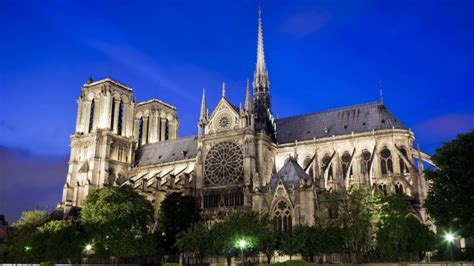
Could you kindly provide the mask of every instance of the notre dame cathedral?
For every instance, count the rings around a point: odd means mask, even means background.
[[[205,218],[214,219],[231,212],[242,210],[250,210],[269,213],[275,217],[280,230],[289,230],[294,224],[313,224],[316,217],[329,215],[319,201],[322,193],[358,185],[388,193],[403,193],[411,197],[421,219],[426,219],[422,206],[426,195],[426,184],[422,173],[424,160],[429,161],[429,156],[413,147],[414,133],[409,129],[388,110],[382,100],[375,102],[297,116],[275,119],[272,113],[269,77],[265,62],[261,16],[259,11],[257,55],[253,83],[246,83],[244,105],[236,106],[226,98],[226,87],[222,86],[222,97],[212,112],[208,111],[204,91],[197,125],[198,132],[197,136],[178,138],[179,121],[176,108],[172,105],[156,99],[137,103],[134,98],[132,89],[109,78],[84,84],[78,100],[78,108],[75,132],[71,137],[71,151],[68,171],[61,204],[65,211],[79,208],[90,193],[105,186],[131,186],[152,202],[158,213],[160,204],[168,193],[179,192],[195,196],[200,204]]]

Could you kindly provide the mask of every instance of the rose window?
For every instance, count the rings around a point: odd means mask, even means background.
[[[220,185],[232,184],[239,181],[243,181],[243,155],[241,149],[237,144],[230,142],[223,142],[218,144],[217,144],[210,149],[205,159],[205,184]]]

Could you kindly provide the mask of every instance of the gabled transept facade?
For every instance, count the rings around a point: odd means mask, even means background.
[[[71,137],[71,153],[67,178],[63,192],[62,207],[67,211],[75,207],[81,207],[86,197],[93,191],[106,186],[131,186],[152,202],[158,213],[160,203],[168,193],[177,192],[195,196],[200,203],[205,218],[215,220],[231,212],[249,210],[268,213],[274,216],[279,229],[285,231],[298,224],[313,224],[316,217],[325,217],[329,214],[320,203],[320,194],[353,186],[362,186],[385,193],[402,193],[412,197],[420,213],[420,218],[424,219],[423,201],[426,196],[426,184],[422,172],[422,160],[429,160],[429,156],[414,148],[414,133],[403,125],[385,106],[383,101],[352,106],[309,114],[278,119],[274,119],[271,108],[270,81],[265,62],[261,13],[259,10],[257,40],[257,57],[253,81],[243,86],[244,106],[236,106],[226,96],[226,87],[223,83],[221,99],[209,113],[204,90],[197,125],[197,136],[178,138],[179,122],[176,107],[156,99],[139,103],[135,101],[132,89],[109,78],[84,84],[79,98],[76,131]]]

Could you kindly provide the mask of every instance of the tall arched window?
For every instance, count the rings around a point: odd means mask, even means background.
[[[143,122],[143,118],[140,118],[138,122],[138,146],[141,146],[142,142],[142,134]]]
[[[114,129],[114,124],[115,108],[115,101],[112,97],[111,115],[110,118],[110,130],[113,131]]]
[[[169,121],[170,120],[166,119],[165,126],[165,140],[168,140],[169,138]]]
[[[409,169],[402,156],[400,156],[399,161],[400,173],[401,175],[405,175],[405,174],[409,173]],[[408,158],[407,151],[403,148],[402,147],[400,151],[405,158]]]
[[[120,101],[119,106],[118,120],[117,133],[118,135],[122,135],[123,119],[123,103],[121,102]]]
[[[383,176],[392,175],[393,171],[393,165],[391,153],[387,148],[385,148],[380,152],[381,158],[381,162],[380,160],[381,166],[382,177]]]
[[[371,154],[368,150],[364,150],[362,153],[361,160],[361,173],[363,177],[368,178],[369,176],[369,166],[371,158]]]
[[[342,156],[341,158],[342,162],[343,178],[347,178],[346,177],[349,171],[349,178],[352,178],[353,174],[352,170],[352,166],[350,164],[351,159],[351,155],[347,152],[345,152]]]
[[[94,120],[95,103],[95,100],[93,99],[92,98],[90,112],[89,125],[89,129],[88,131],[89,133],[92,132]]]
[[[280,200],[277,204],[274,209],[274,216],[276,225],[276,229],[281,232],[290,232],[292,229],[292,219],[291,212],[290,208],[285,200]]]
[[[332,164],[330,164],[331,160],[331,157],[329,155],[325,155],[322,160],[322,165],[323,171],[326,170],[328,174],[327,175],[327,181],[329,182],[333,182],[333,171]],[[326,168],[330,167],[329,168],[329,169]]]

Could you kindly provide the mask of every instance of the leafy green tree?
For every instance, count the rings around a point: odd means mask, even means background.
[[[41,257],[46,259],[55,261],[59,259],[67,258],[71,264],[71,258],[79,258],[83,249],[83,235],[80,230],[79,225],[70,221],[58,220],[53,220],[37,228],[35,243],[33,249],[39,250],[41,253]]]
[[[460,134],[453,140],[444,144],[442,147],[437,149],[435,153],[431,158],[436,165],[438,169],[425,171],[426,178],[429,182],[429,190],[425,205],[431,217],[434,218],[438,227],[447,229],[450,228],[455,230],[460,235],[464,237],[474,237],[474,206],[473,202],[474,196],[474,130],[466,134]]]
[[[153,214],[154,210],[150,202],[138,193],[134,192],[132,188],[128,186],[121,187],[105,187],[92,193],[87,197],[81,212],[80,218],[86,230],[89,244],[93,244],[94,253],[100,256],[112,256],[116,258],[124,258],[149,256],[154,253],[155,246],[152,238],[150,232],[154,222]]]
[[[227,260],[227,264],[230,265],[232,256],[238,257],[240,253],[237,244],[240,239],[244,239],[248,244],[245,250],[245,254],[255,254],[258,250],[264,246],[259,237],[262,232],[262,224],[269,219],[262,218],[258,213],[248,211],[250,212],[245,212],[235,213],[226,217],[223,221],[217,223],[211,228],[212,244],[212,249],[214,254],[225,256]]]
[[[405,196],[395,195],[386,197],[382,201],[380,226],[377,235],[377,250],[382,259],[392,261],[421,260],[426,252],[434,249],[436,244],[435,234],[431,232],[427,226],[419,222],[412,212],[412,207]]]
[[[12,232],[7,239],[6,244],[8,247],[9,252],[9,256],[12,258],[24,260],[30,260],[41,256],[41,252],[35,247],[37,236],[37,227],[41,226],[46,223],[49,219],[49,215],[46,211],[38,210],[34,210],[32,211],[28,211],[22,212],[21,218],[17,222],[13,224],[13,228]]]
[[[200,209],[197,201],[194,196],[181,195],[181,193],[176,192],[170,194],[161,202],[158,220],[158,226],[160,245],[164,247],[167,252],[177,253],[177,249],[175,245],[176,241],[176,236],[190,227],[195,223],[201,222]]]
[[[270,263],[275,251],[278,247],[279,234],[276,229],[272,221],[268,215],[264,214],[259,216],[258,230],[257,235],[257,240],[258,238],[256,249],[261,252],[264,253],[267,258],[267,263],[270,264]]]
[[[210,230],[202,223],[196,223],[190,227],[186,230],[181,232],[177,235],[176,245],[181,251],[185,251],[193,253],[193,257],[197,257],[199,260],[199,265],[203,265],[203,259],[209,251],[211,247],[211,243]]]
[[[290,259],[302,249],[303,245],[303,244],[294,232],[287,232],[282,234],[279,251],[287,255],[291,258]]]
[[[338,190],[325,194],[325,200],[328,207],[335,211],[338,215],[337,219],[333,219],[331,225],[341,230],[340,234],[344,251],[348,257],[350,262],[360,261],[363,255],[367,253],[373,246],[372,236],[375,230],[373,224],[375,217],[375,204],[373,198],[368,190],[360,187],[354,187],[348,190]]]

